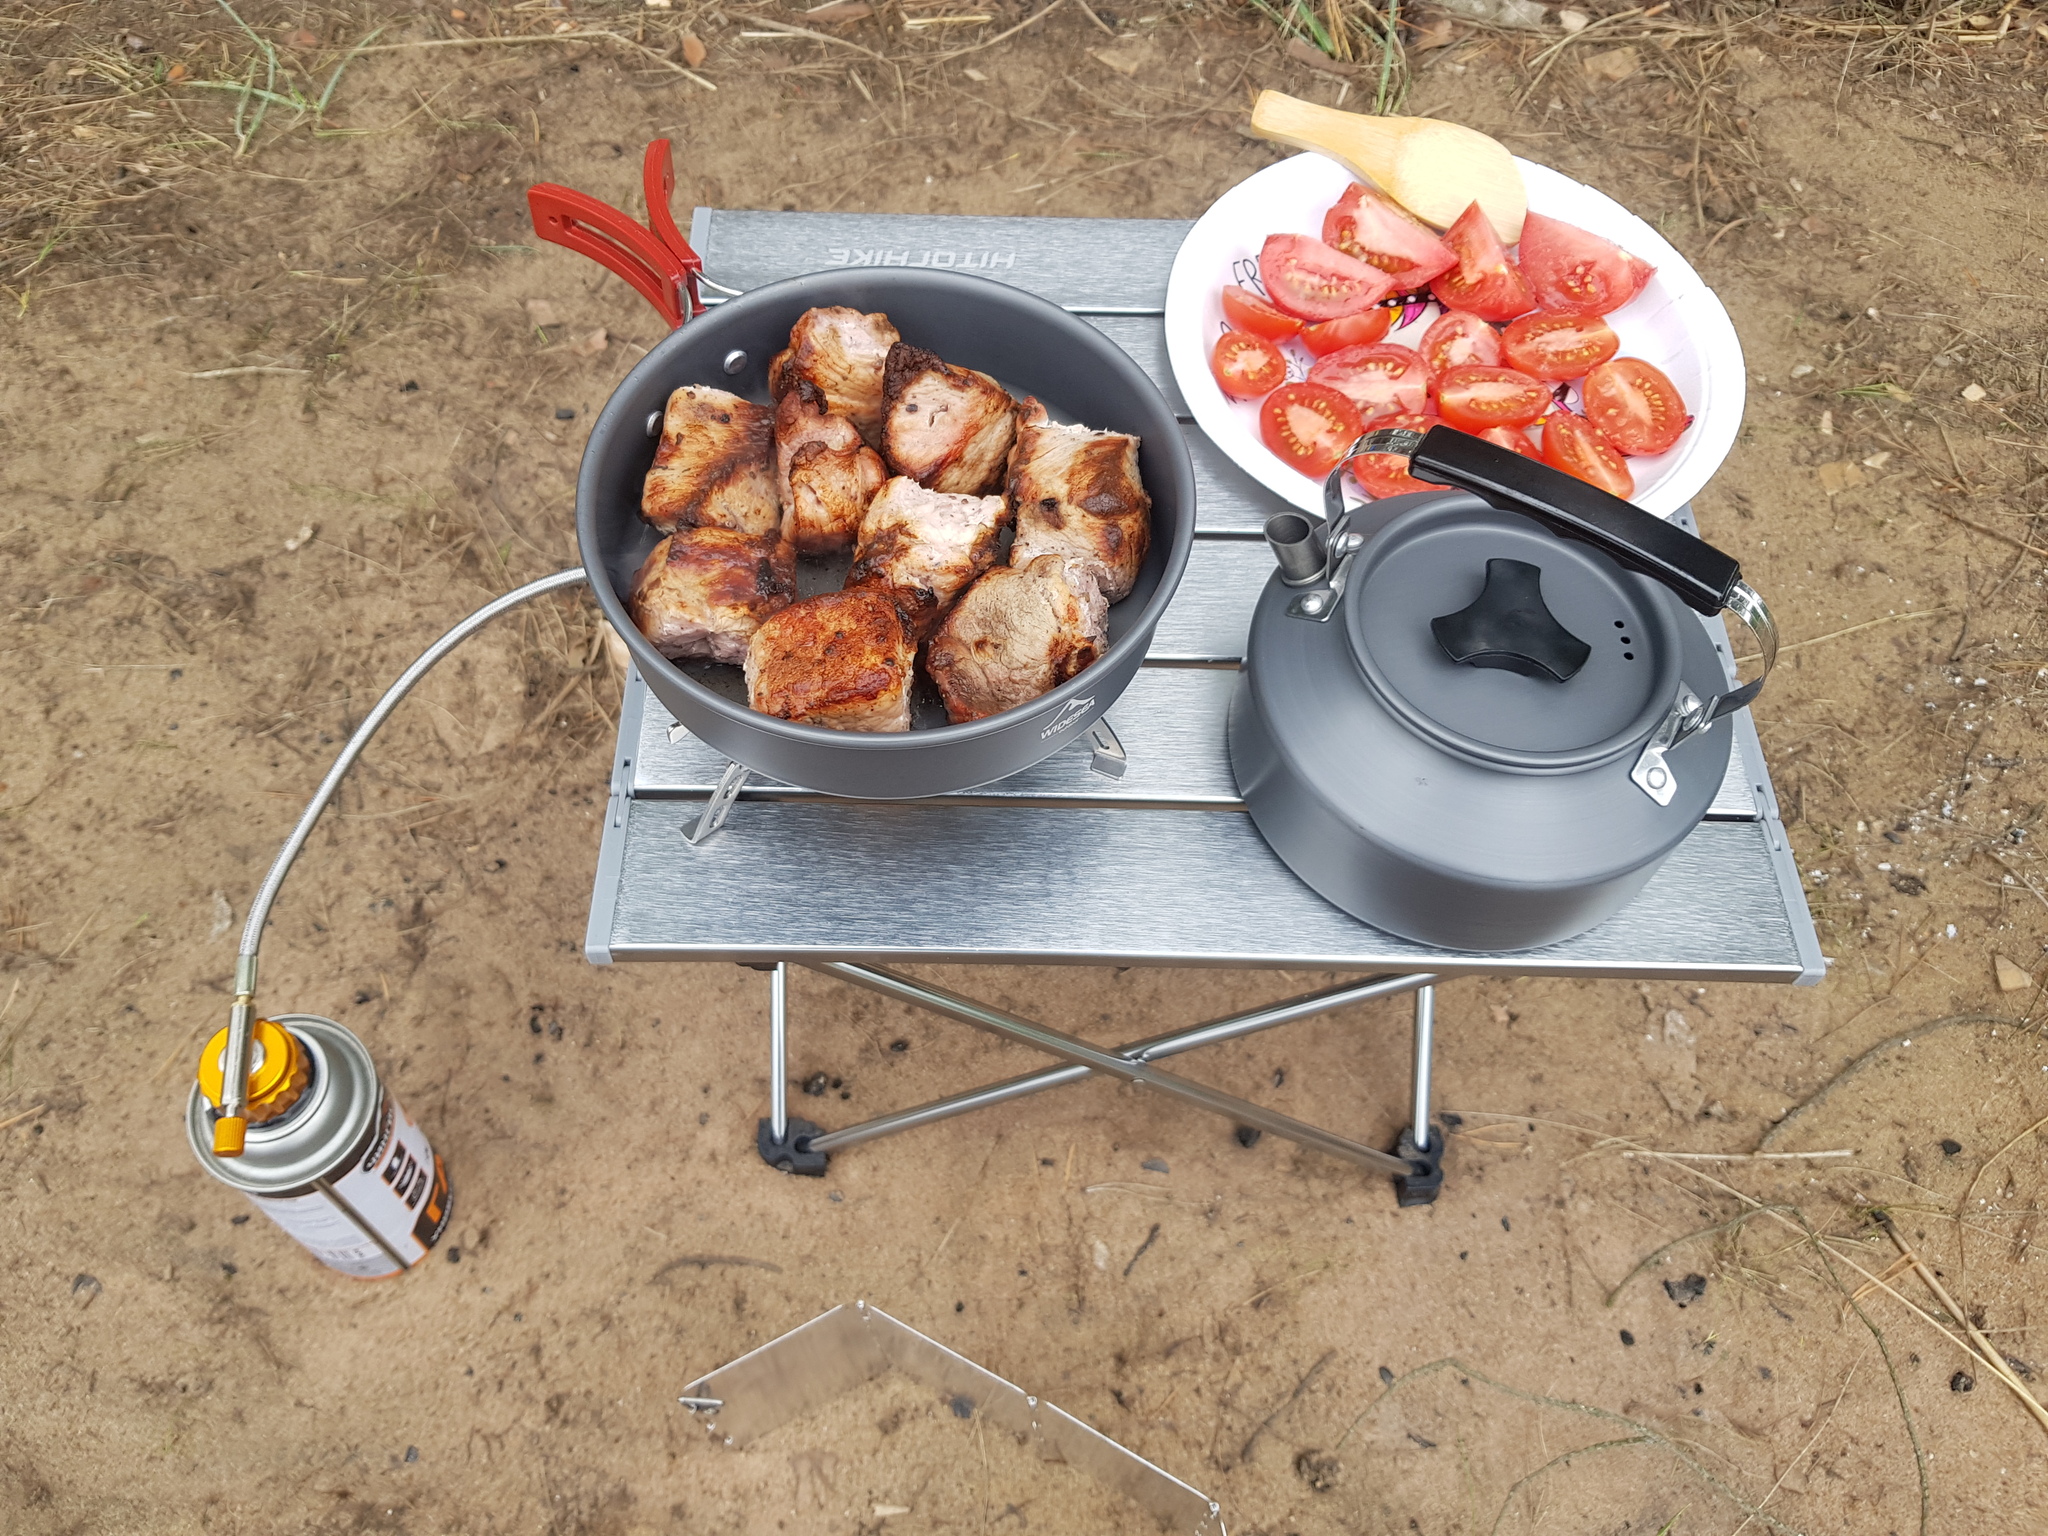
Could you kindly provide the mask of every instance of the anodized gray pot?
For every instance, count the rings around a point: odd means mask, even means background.
[[[989,279],[947,271],[882,269],[814,274],[773,284],[717,306],[667,336],[620,383],[594,423],[577,480],[577,526],[580,551],[598,601],[650,689],[682,725],[727,757],[765,776],[837,796],[903,800],[954,791],[1008,777],[1059,750],[1098,721],[1133,678],[1188,559],[1195,523],[1194,471],[1173,410],[1136,363],[1094,327],[1041,298]],[[759,714],[662,657],[638,632],[623,604],[632,576],[660,536],[639,517],[640,490],[656,446],[645,425],[677,386],[708,383],[766,403],[766,367],[804,310],[831,304],[887,313],[906,341],[994,377],[1018,394],[1034,394],[1058,417],[1140,437],[1140,473],[1152,504],[1152,546],[1131,594],[1109,610],[1111,646],[1090,669],[1029,704],[977,722],[888,735],[840,732]]]
[[[1530,949],[1583,933],[1620,909],[1699,823],[1722,783],[1733,737],[1727,715],[1755,693],[1732,688],[1710,633],[1667,583],[1707,572],[1688,592],[1697,607],[1742,584],[1735,563],[1692,537],[1660,523],[1641,562],[1603,552],[1599,538],[1561,538],[1528,501],[1513,511],[1459,491],[1394,498],[1353,510],[1346,532],[1363,536],[1327,623],[1297,611],[1316,584],[1276,572],[1260,597],[1229,719],[1230,761],[1248,809],[1268,843],[1303,880],[1340,908],[1385,931],[1451,950],[1494,952]],[[1511,454],[1439,427],[1425,442],[1512,479],[1527,496],[1584,500],[1543,465],[1524,470]],[[1645,744],[1669,723],[1687,688],[1699,713],[1662,759],[1672,790],[1664,803],[1640,785]],[[1466,615],[1498,619],[1506,602],[1508,641],[1461,639]],[[1624,567],[1619,558],[1646,568],[1669,560],[1660,580]]]

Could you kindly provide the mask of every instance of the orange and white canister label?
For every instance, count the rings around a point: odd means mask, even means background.
[[[284,1195],[247,1195],[254,1205],[329,1267],[356,1277],[379,1278],[401,1273],[426,1257],[445,1231],[451,1213],[451,1195],[444,1167],[420,1126],[407,1115],[388,1091],[381,1091],[379,1110],[361,1153],[307,1192]]]

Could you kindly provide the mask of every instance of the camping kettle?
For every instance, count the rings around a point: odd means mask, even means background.
[[[1344,506],[1341,464],[1327,479],[1323,520],[1283,512],[1265,524],[1279,567],[1260,596],[1229,718],[1229,752],[1239,791],[1265,840],[1299,877],[1339,908],[1382,930],[1441,949],[1506,953],[1558,942],[1592,928],[1627,904],[1701,820],[1727,773],[1734,711],[1755,698],[1777,653],[1775,623],[1735,560],[1689,533],[1597,488],[1500,446],[1441,425],[1367,432],[1352,451],[1409,454],[1414,478],[1451,489]],[[1744,621],[1762,648],[1760,675],[1738,687],[1715,616],[1724,609]]]

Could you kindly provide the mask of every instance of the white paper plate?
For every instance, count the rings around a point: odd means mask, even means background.
[[[1662,455],[1630,458],[1637,506],[1667,518],[1704,487],[1732,447],[1743,416],[1746,376],[1739,341],[1723,305],[1675,249],[1654,229],[1610,198],[1555,171],[1518,158],[1531,209],[1602,235],[1657,268],[1641,295],[1606,318],[1620,336],[1620,355],[1640,358],[1663,370],[1680,392],[1695,418],[1677,444]],[[1242,468],[1289,503],[1320,515],[1322,484],[1292,469],[1263,446],[1258,427],[1259,402],[1234,402],[1222,394],[1210,372],[1209,353],[1224,328],[1220,291],[1256,270],[1256,256],[1270,233],[1302,233],[1320,237],[1323,215],[1355,178],[1324,156],[1306,152],[1259,171],[1220,197],[1189,231],[1172,268],[1164,314],[1171,368],[1198,425]],[[1387,339],[1414,347],[1440,309],[1434,302],[1412,310]],[[1311,359],[1304,349],[1289,344],[1289,378],[1302,378]]]

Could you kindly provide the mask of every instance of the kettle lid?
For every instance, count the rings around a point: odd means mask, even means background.
[[[1395,515],[1360,552],[1344,597],[1344,622],[1354,658],[1382,702],[1413,731],[1468,760],[1520,772],[1563,772],[1589,768],[1640,747],[1666,716],[1679,683],[1682,655],[1678,623],[1696,622],[1662,585],[1628,571],[1589,545],[1561,538],[1528,517],[1495,509],[1469,496],[1447,494]]]

